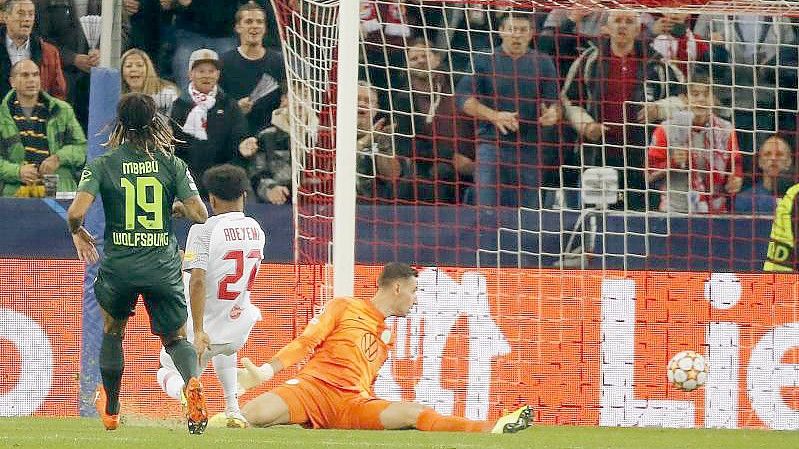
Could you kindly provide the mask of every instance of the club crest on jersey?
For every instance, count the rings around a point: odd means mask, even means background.
[[[366,331],[361,339],[361,349],[363,353],[370,362],[375,360],[378,354],[379,350],[377,341],[372,333]]]
[[[241,316],[242,310],[238,305],[234,305],[230,312],[229,317],[234,320],[239,318]]]

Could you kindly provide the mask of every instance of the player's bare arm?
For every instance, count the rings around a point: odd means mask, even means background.
[[[184,217],[196,223],[205,223],[209,215],[206,207],[199,195],[195,195],[188,198],[181,202],[177,200],[173,205],[173,216],[180,217]]]
[[[99,259],[99,255],[96,248],[94,239],[83,225],[85,216],[94,200],[94,196],[86,192],[78,192],[67,212],[67,219],[69,227],[78,256],[81,261],[92,263],[96,263]]]
[[[191,300],[191,308],[193,321],[194,337],[194,344],[198,354],[199,359],[202,360],[203,353],[207,350],[210,343],[210,339],[204,329],[204,321],[206,290],[206,271],[200,268],[193,268],[191,272],[189,284],[189,292]]]

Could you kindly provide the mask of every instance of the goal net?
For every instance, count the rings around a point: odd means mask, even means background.
[[[486,420],[526,402],[535,406],[537,421],[556,424],[799,428],[799,331],[796,277],[761,272],[776,202],[796,180],[797,3],[786,1],[433,1],[363,0],[355,12],[348,1],[274,0],[286,65],[293,157],[297,284],[302,300],[297,316],[298,329],[333,296],[334,251],[355,252],[354,293],[365,297],[374,292],[374,278],[382,264],[396,260],[420,267],[418,304],[408,317],[391,318],[395,344],[374,389],[381,398],[416,400],[445,413]],[[691,393],[679,391],[666,380],[667,361],[681,350],[696,350],[710,365],[706,387]],[[358,14],[359,41],[340,43],[340,14]],[[333,207],[336,199],[353,193],[335,188],[343,178],[354,179],[355,193],[350,210]],[[335,247],[336,234],[355,229],[355,245]],[[337,73],[356,59],[358,83]],[[341,98],[358,105],[354,114],[338,114]],[[350,165],[337,167],[338,156],[354,156]]]

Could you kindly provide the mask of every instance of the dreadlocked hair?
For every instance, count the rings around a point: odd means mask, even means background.
[[[169,155],[173,154],[175,140],[168,118],[158,112],[155,102],[149,95],[134,92],[125,94],[121,97],[117,107],[117,119],[108,140],[104,145],[116,148],[122,144],[127,143],[145,153],[153,159],[156,151]]]

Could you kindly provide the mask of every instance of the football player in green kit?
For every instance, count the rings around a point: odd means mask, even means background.
[[[100,259],[92,237],[82,225],[86,214],[97,195],[102,199],[105,216],[105,246],[94,288],[104,318],[104,332],[99,361],[102,378],[95,400],[98,412],[106,429],[113,430],[119,426],[119,395],[124,364],[122,341],[127,320],[133,314],[139,294],[143,297],[150,320],[152,333],[158,335],[185,382],[188,426],[190,433],[202,434],[207,423],[207,412],[202,384],[198,380],[199,368],[196,350],[187,340],[184,327],[188,315],[183,290],[181,263],[176,240],[171,224],[171,215],[184,216],[195,222],[205,222],[208,214],[185,163],[173,154],[174,138],[167,118],[159,114],[152,98],[146,94],[130,93],[121,97],[117,109],[117,121],[107,144],[109,151],[87,164],[83,171],[76,196],[68,211],[69,228],[80,260],[95,264]]]

